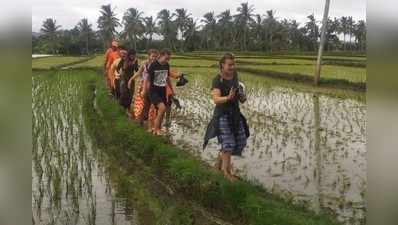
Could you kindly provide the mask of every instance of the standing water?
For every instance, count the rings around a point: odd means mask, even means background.
[[[32,169],[32,216],[33,224],[69,224],[73,225],[94,224],[139,224],[137,212],[124,194],[120,194],[113,179],[114,173],[108,169],[104,156],[92,143],[89,135],[87,134],[82,114],[83,97],[82,92],[82,81],[70,74],[57,75],[53,73],[44,75],[40,74],[33,76],[33,100],[32,104],[33,114],[33,149],[32,154],[33,158]]]
[[[338,219],[346,224],[364,224],[366,209],[364,195],[366,188],[366,151],[365,144],[366,108],[365,103],[354,100],[313,94],[270,85],[257,77],[244,77],[248,97],[248,101],[240,107],[248,120],[251,135],[242,157],[233,157],[233,169],[236,174],[247,179],[260,184],[270,191],[294,202],[305,205],[309,208],[317,212],[321,211],[335,214]],[[175,110],[168,130],[170,139],[173,143],[191,151],[211,164],[215,161],[218,146],[215,138],[203,152],[201,148],[206,127],[211,118],[214,105],[209,94],[211,81],[206,75],[193,75],[187,87],[176,90],[183,106],[182,110]]]

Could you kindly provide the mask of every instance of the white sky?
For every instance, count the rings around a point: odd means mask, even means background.
[[[284,18],[291,19],[295,19],[302,24],[306,21],[307,16],[314,13],[317,20],[321,20],[324,7],[324,0],[133,0],[115,0],[111,1],[89,0],[32,0],[32,31],[39,31],[43,21],[47,18],[54,18],[63,29],[69,29],[74,27],[81,18],[88,18],[89,22],[93,24],[93,28],[97,28],[96,21],[100,14],[99,11],[101,5],[107,4],[111,3],[116,10],[117,16],[121,19],[127,8],[134,7],[144,12],[144,16],[149,16],[151,15],[155,17],[160,10],[165,8],[173,11],[177,8],[187,8],[194,18],[200,18],[207,12],[214,11],[216,15],[227,9],[231,9],[232,14],[236,14],[236,8],[243,2],[249,2],[250,5],[254,5],[255,9],[254,14],[266,15],[266,11],[272,9],[276,11],[276,17],[280,19]],[[331,0],[331,6],[329,14],[330,17],[351,16],[356,20],[361,19],[366,19],[366,0]]]

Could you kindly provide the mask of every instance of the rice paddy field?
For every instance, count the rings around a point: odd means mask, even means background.
[[[82,60],[84,60],[88,58],[89,57],[83,57],[65,56],[48,56],[44,57],[34,58],[32,60],[32,68],[37,69],[49,69],[68,64],[80,62]]]
[[[243,53],[237,55],[237,66],[240,78],[246,85],[248,101],[240,107],[248,120],[251,134],[242,158],[233,158],[233,171],[245,181],[259,186],[271,194],[316,214],[326,214],[342,224],[365,224],[366,203],[364,195],[366,190],[366,103],[365,92],[336,85],[316,87],[306,83],[262,75],[269,71],[283,73],[288,75],[301,74],[309,77],[313,74],[315,59],[312,55],[266,55]],[[221,215],[169,194],[167,184],[154,178],[152,168],[135,157],[133,161],[126,162],[119,149],[109,150],[113,145],[97,142],[90,132],[84,117],[84,99],[93,94],[85,86],[89,80],[97,80],[102,77],[94,70],[102,69],[103,55],[80,63],[81,58],[46,57],[32,61],[33,77],[33,131],[34,141],[32,174],[33,180],[32,204],[34,209],[33,217],[37,224],[235,224],[250,224],[240,221],[230,221]],[[171,61],[171,67],[187,74],[189,82],[186,86],[175,88],[177,97],[181,101],[182,109],[173,108],[171,116],[166,125],[166,136],[167,142],[198,159],[206,165],[214,164],[218,146],[214,139],[206,149],[202,150],[204,131],[211,117],[214,106],[209,95],[212,77],[216,76],[218,52],[197,52],[174,55]],[[321,77],[325,80],[342,80],[350,84],[366,83],[366,56],[326,55]],[[45,71],[40,69],[69,64],[67,69],[56,71]],[[325,224],[329,223],[294,220],[299,224]],[[178,207],[183,202],[188,202],[182,207]],[[275,221],[268,224],[281,224]]]

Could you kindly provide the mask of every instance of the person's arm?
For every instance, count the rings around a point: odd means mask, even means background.
[[[231,88],[229,94],[230,95],[225,96],[221,96],[221,90],[217,88],[213,88],[211,92],[212,97],[213,101],[216,105],[221,104],[223,104],[233,99],[235,95],[236,90],[234,89],[236,88]]]
[[[173,87],[171,83],[170,78],[168,75],[166,80],[167,84],[169,87],[171,91],[171,95],[174,95],[174,92]]]
[[[145,95],[149,90],[151,83],[154,78],[154,70],[153,65],[155,64],[151,64],[148,69],[148,75],[146,79],[144,81],[143,87],[144,87],[142,91],[142,96],[146,96]]]
[[[130,86],[132,81],[136,79],[138,77],[142,75],[144,69],[144,65],[142,65],[134,75],[130,78],[128,82],[128,86]]]

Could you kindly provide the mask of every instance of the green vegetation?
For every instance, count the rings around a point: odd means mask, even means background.
[[[252,55],[237,53],[237,67],[240,73],[241,77],[250,76],[248,77],[260,76],[265,79],[267,83],[277,85],[293,88],[302,91],[307,91],[320,93],[342,97],[353,97],[357,99],[365,100],[366,80],[366,69],[359,67],[352,67],[332,65],[327,65],[323,66],[321,77],[321,85],[318,87],[313,86],[313,74],[315,67],[315,59],[312,61],[312,56],[300,55],[280,55],[270,56]],[[220,56],[221,52],[199,52],[198,55],[194,54],[182,54],[173,55],[171,62],[171,67],[177,69],[182,72],[193,75],[208,76],[209,79],[217,73],[217,63]],[[76,68],[101,68],[104,60],[102,55],[99,55],[94,58],[86,62],[77,64],[72,67]],[[350,62],[347,58],[353,61],[364,61],[363,58],[357,56],[353,57],[343,56],[329,56],[344,62]],[[146,55],[142,54],[140,60],[144,59]]]
[[[156,177],[169,184],[186,198],[197,202],[203,206],[222,214],[231,216],[233,221],[238,221],[243,224],[256,224],[260,225],[273,224],[303,224],[307,225],[336,224],[324,215],[315,215],[311,212],[270,195],[262,188],[244,181],[239,181],[231,183],[223,178],[222,174],[209,168],[198,159],[188,153],[168,144],[161,138],[152,136],[126,118],[122,108],[108,96],[101,80],[97,78],[96,84],[90,84],[91,91],[96,90],[95,102],[98,112],[94,108],[91,100],[87,104],[92,106],[85,109],[85,114],[88,118],[87,120],[95,137],[100,137],[109,131],[109,141],[114,148],[123,149],[123,153],[131,157],[141,159],[156,172]],[[99,142],[103,138],[98,138]]]
[[[84,62],[89,60],[93,58],[91,57],[83,57],[63,56],[51,56],[47,57],[40,58],[34,59],[32,59],[32,69],[52,69],[59,68],[75,64]]]
[[[40,35],[32,35],[32,48],[34,53],[69,54],[86,54],[103,51],[110,46],[110,42],[114,39],[119,40],[125,47],[140,50],[151,48],[170,48],[175,51],[186,52],[198,50],[205,51],[219,51],[224,50],[245,52],[250,51],[260,51],[270,54],[283,51],[298,52],[315,52],[319,46],[320,28],[318,20],[313,14],[307,16],[307,21],[301,24],[294,19],[282,18],[275,13],[279,10],[268,9],[265,15],[256,14],[255,6],[245,2],[217,14],[212,11],[208,11],[198,18],[193,17],[189,10],[184,8],[178,8],[172,11],[168,9],[161,9],[155,14],[149,15],[137,8],[125,8],[121,21],[115,11],[115,6],[109,5],[102,5],[99,11],[100,15],[97,20],[98,30],[93,30],[92,26],[83,17],[73,29],[62,29],[53,18],[44,19]],[[325,52],[356,51],[356,56],[366,51],[366,32],[367,26],[364,20],[355,21],[351,16],[343,16],[339,18],[329,18],[327,27],[325,48]],[[155,34],[161,37],[160,41],[152,39]],[[199,27],[199,21],[203,24]]]

